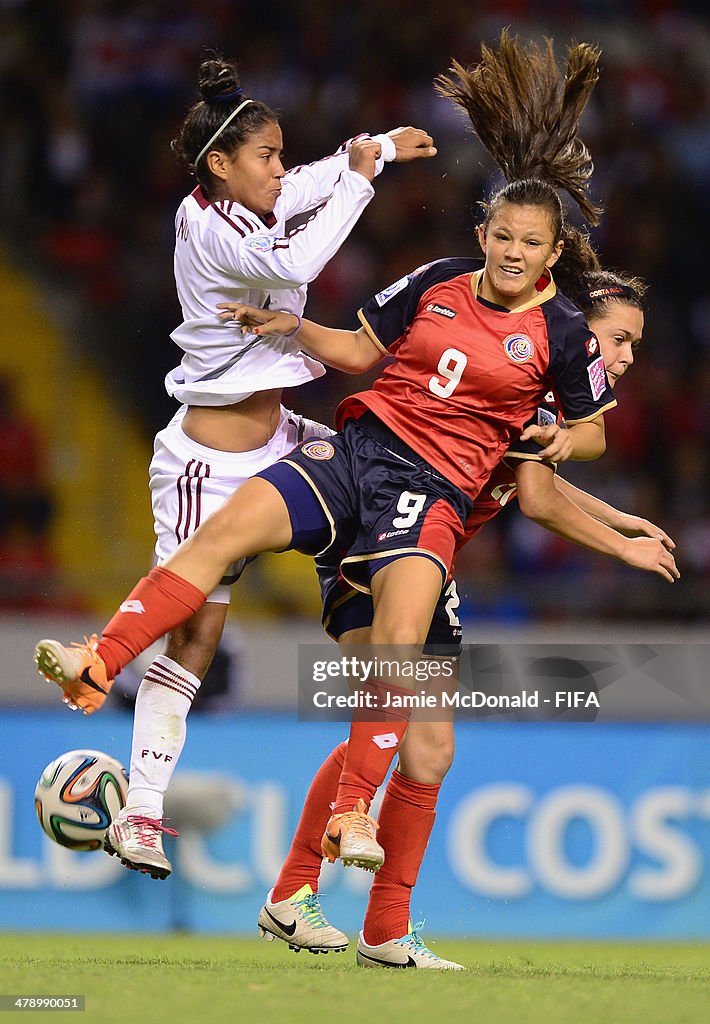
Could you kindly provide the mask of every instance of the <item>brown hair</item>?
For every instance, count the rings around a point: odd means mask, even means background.
[[[587,191],[594,165],[590,153],[578,134],[579,121],[598,78],[599,48],[588,44],[572,44],[568,49],[564,79],[555,58],[553,40],[547,38],[543,48],[532,42],[526,46],[504,29],[498,51],[483,45],[480,63],[467,69],[454,59],[449,73],[435,79],[435,90],[465,111],[477,136],[498,165],[509,183],[481,204],[484,211],[484,230],[502,203],[541,207],[548,213],[556,245],[561,239],[566,243],[555,269],[555,276],[577,280],[581,272],[599,269],[599,262],[586,234],[566,224],[559,190],[567,192],[590,224],[598,225],[602,209],[593,203]]]
[[[190,108],[171,147],[181,163],[203,186],[208,192],[212,176],[207,167],[205,159],[207,153],[197,160],[202,149],[225,122],[229,116],[244,100],[237,65],[217,55],[213,54],[200,65],[198,72],[198,87],[201,99]],[[208,152],[215,148],[230,155],[255,132],[265,125],[279,122],[276,113],[264,103],[252,99],[215,140]]]

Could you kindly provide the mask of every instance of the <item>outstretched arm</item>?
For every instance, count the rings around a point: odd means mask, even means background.
[[[308,320],[301,321],[295,314],[268,310],[232,303],[219,303],[218,307],[221,311],[220,318],[224,321],[236,320],[242,325],[242,333],[261,335],[292,335],[298,332],[298,343],[302,350],[327,365],[344,372],[356,374],[363,372],[379,362],[387,353],[374,342],[364,327],[354,331],[327,328]]]
[[[675,543],[663,529],[646,519],[619,510],[600,499],[582,490],[559,476],[555,476],[555,486],[586,513],[626,537],[650,537],[660,540],[669,551],[675,550]]]
[[[386,162],[406,162],[416,159],[434,157],[437,152],[432,137],[424,130],[413,127],[401,127],[382,134],[373,135],[363,134],[348,140],[333,154],[311,163],[297,166],[288,170],[282,180],[282,192],[277,202],[277,214],[285,219],[316,208],[331,196],[340,175],[349,165],[349,156],[352,146],[366,140],[374,141],[381,150],[374,168],[374,174],[380,174]]]
[[[557,487],[550,468],[539,462],[522,460],[515,468],[519,504],[524,515],[556,534],[590,549],[616,558],[633,567],[655,572],[671,583],[680,576],[673,556],[660,538],[644,537],[628,538],[590,515],[568,497],[564,490]]]

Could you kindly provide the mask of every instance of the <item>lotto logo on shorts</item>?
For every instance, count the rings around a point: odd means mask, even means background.
[[[503,345],[506,353],[511,360],[517,363],[521,364],[530,360],[534,354],[534,348],[532,340],[527,336],[523,334],[513,334],[506,337],[503,341]]]
[[[399,530],[387,531],[379,533],[377,537],[377,541],[380,542],[390,539],[394,537],[401,536],[407,534],[409,531],[405,529],[397,529]]]
[[[599,399],[607,387],[607,383],[603,358],[601,356],[588,366],[588,374],[591,388],[592,396],[595,400]]]
[[[333,445],[324,440],[313,440],[305,443],[300,447],[303,454],[312,459],[318,461],[326,461],[332,459],[335,453]]]

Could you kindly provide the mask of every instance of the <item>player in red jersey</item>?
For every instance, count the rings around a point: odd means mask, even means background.
[[[434,821],[439,789],[452,762],[454,750],[453,719],[437,715],[430,720],[414,717],[399,749],[399,761],[387,785],[378,820],[380,836],[388,855],[370,890],[364,925],[357,944],[360,963],[384,967],[406,964],[410,955],[419,967],[440,968],[441,958],[423,953],[419,937],[410,928],[410,899]],[[659,560],[659,550],[675,548],[671,538],[659,527],[643,518],[620,511],[566,482],[540,459],[540,445],[532,441],[514,442],[477,497],[465,531],[467,541],[517,496],[519,480],[525,514],[567,538],[611,555],[635,567],[655,571],[668,580],[674,578]],[[337,790],[347,744],[341,742],[318,770],[309,790],[289,854],[258,918],[261,933],[295,943],[289,931],[295,904],[306,893],[317,892],[322,861],[321,840]],[[598,341],[611,386],[631,367],[642,334],[644,283],[635,278],[599,270],[585,276],[585,289],[573,297]],[[353,588],[339,571],[339,561],[327,556],[317,560],[323,596],[323,628],[346,650],[357,650],[368,641],[373,615],[372,597]],[[461,627],[456,614],[458,599],[453,579],[443,587],[422,654],[455,659],[460,652]],[[534,423],[544,429],[559,418],[552,393],[536,412]],[[296,936],[299,948],[322,951],[324,935],[316,930]],[[575,504],[573,510],[560,510],[560,494]]]
[[[545,122],[530,117],[514,147],[533,162],[526,165],[534,178],[523,175],[498,193],[489,204],[481,234],[486,257],[483,271],[475,278],[469,265],[446,260],[426,278],[427,289],[456,286],[461,297],[480,304],[468,310],[479,325],[480,351],[468,335],[448,345],[449,317],[441,316],[442,329],[433,328],[416,282],[407,284],[416,300],[401,338],[392,335],[394,321],[376,315],[393,295],[382,293],[366,310],[370,331],[333,331],[305,322],[298,342],[313,356],[359,372],[383,356],[382,339],[411,371],[407,380],[391,373],[381,386],[347,403],[341,414],[342,432],[329,441],[306,442],[291,457],[247,482],[185,542],[134,589],[97,641],[76,651],[46,640],[37,645],[39,668],[63,688],[66,701],[90,711],[96,689],[105,691],[118,670],[158,637],[196,612],[231,562],[265,550],[300,549],[314,554],[346,538],[362,585],[372,590],[374,610],[372,642],[406,645],[414,654],[423,644],[442,585],[480,486],[550,386],[555,385],[571,428],[544,436],[546,461],[598,457],[604,449],[602,412],[614,404],[604,371],[590,345],[591,336],[579,313],[556,292],[550,268],[585,257],[579,234],[566,226],[558,189],[566,189],[589,217],[595,212],[584,191],[592,163],[576,132],[578,120],[596,77],[597,51],[582,45],[571,50],[564,97],[543,92],[549,81],[533,77],[528,84],[547,113]],[[364,809],[386,774],[408,722],[399,714],[373,729],[371,723],[354,722],[329,835],[339,841],[343,861],[377,869],[384,857]],[[493,401],[479,412],[475,402],[486,400],[476,360],[479,353]],[[418,412],[409,423],[399,397],[405,387]],[[383,679],[373,690],[384,697],[397,691]],[[375,321],[387,330],[380,340],[371,332]]]

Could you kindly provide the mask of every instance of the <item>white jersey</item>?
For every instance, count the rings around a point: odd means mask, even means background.
[[[308,282],[314,279],[338,250],[374,194],[373,186],[363,175],[348,168],[350,139],[333,155],[311,164],[296,167],[285,174],[273,214],[264,220],[234,201],[209,202],[199,186],[182,201],[176,216],[175,278],[184,321],[170,336],[185,353],[180,365],[167,375],[165,382],[168,393],[183,404],[207,406],[237,403],[257,391],[295,386],[324,374],[323,364],[301,352],[296,338],[242,334],[238,323],[220,321],[216,303],[228,301],[302,314],[305,305]],[[381,144],[383,154],[376,169],[395,157],[395,145],[388,136],[374,136]],[[286,235],[286,220],[309,211],[315,211],[307,221]]]

